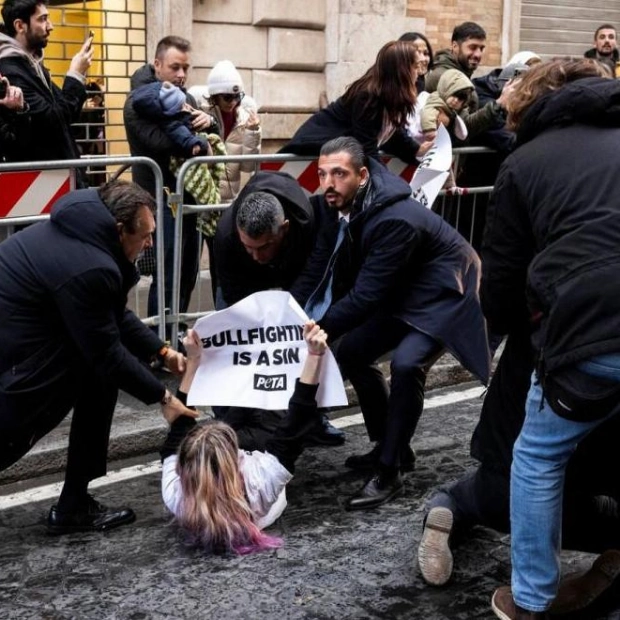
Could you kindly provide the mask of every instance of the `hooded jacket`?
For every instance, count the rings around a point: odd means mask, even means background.
[[[493,100],[481,107],[475,90],[469,100],[467,107],[458,114],[463,120],[467,128],[469,139],[476,135],[500,124],[505,124],[505,115],[501,107]],[[454,57],[450,48],[438,52],[434,60],[434,67],[425,77],[426,90],[430,93],[436,92],[441,75],[449,69],[455,69],[464,74],[467,78],[471,78],[473,71],[468,67],[463,67]]]
[[[440,111],[444,111],[448,116],[452,118],[456,115],[456,111],[448,105],[447,99],[460,91],[468,90],[473,93],[474,86],[461,70],[447,69],[442,75],[438,83],[437,90],[429,95],[421,112],[421,127],[423,132],[437,130],[437,119]],[[462,108],[465,109],[467,102]]]
[[[451,351],[464,366],[486,383],[490,366],[485,324],[478,297],[480,261],[472,246],[440,217],[411,198],[411,188],[405,181],[389,172],[381,163],[369,160],[370,180],[364,193],[358,197],[352,212],[346,237],[338,252],[334,270],[333,303],[320,324],[333,340],[365,322],[379,311],[384,311],[434,338]],[[320,195],[319,203],[323,223],[312,255],[304,271],[291,290],[302,307],[322,277],[334,247],[338,228],[338,214]]]
[[[32,424],[36,415],[44,415],[61,394],[71,394],[82,376],[96,374],[146,403],[161,401],[165,388],[137,358],[148,360],[163,344],[126,306],[128,292],[137,279],[136,270],[123,253],[114,218],[99,198],[96,190],[78,190],[63,196],[53,207],[50,220],[33,225],[12,236],[0,245],[0,340],[0,400],[10,404],[0,415],[17,417],[15,426]]]
[[[490,206],[482,252],[483,260],[482,302],[493,332],[505,333],[525,318],[530,318],[535,328],[532,341],[547,372],[599,354],[620,351],[620,201],[620,178],[617,165],[617,150],[620,137],[620,82],[601,78],[586,78],[567,85],[537,99],[525,114],[517,135],[517,149],[505,161],[500,171]]]
[[[479,134],[473,142],[477,145],[485,146],[498,151],[502,154],[506,154],[513,150],[515,141],[515,133],[506,128],[503,117],[497,121],[496,127],[491,127],[486,131]],[[501,94],[505,82],[498,79],[503,69],[497,68],[486,75],[472,80],[481,106],[486,106],[489,102],[497,100]]]
[[[276,288],[287,290],[301,271],[312,248],[315,235],[315,217],[312,205],[295,179],[286,173],[259,171],[250,180],[230,207],[225,210],[218,224],[214,242],[214,251],[217,268],[217,279],[226,305],[231,305],[255,292]],[[240,241],[236,225],[236,217],[239,207],[248,195],[258,191],[266,192],[275,196],[281,203],[286,217],[289,221],[289,230],[275,260],[268,264],[262,265],[252,259]]]
[[[58,160],[79,158],[80,154],[70,129],[71,123],[78,121],[86,95],[85,85],[77,74],[68,74],[65,78],[61,89],[52,82],[48,71],[44,67],[41,59],[37,59],[25,51],[14,38],[0,33],[0,73],[9,79],[11,85],[20,87],[24,95],[24,100],[29,106],[29,123],[21,123],[15,126],[17,138],[8,155],[11,161]]]
[[[162,85],[159,81],[144,84],[134,89],[131,95],[134,109],[140,116],[160,125],[166,134],[178,148],[191,153],[193,148],[198,145],[206,152],[207,148],[206,141],[199,137],[191,128],[191,114],[181,109],[176,113],[171,115],[167,113],[160,97]]]
[[[173,191],[176,187],[176,179],[170,168],[170,159],[172,155],[182,158],[188,158],[192,156],[192,147],[177,145],[167,134],[162,124],[138,113],[133,104],[134,91],[141,86],[158,82],[153,65],[147,64],[140,68],[131,76],[130,83],[131,91],[126,99],[123,111],[124,122],[131,155],[150,157],[158,164],[163,174],[163,184]],[[149,167],[138,164],[132,167],[133,181],[154,195],[155,191],[155,182],[152,172]],[[186,93],[187,102],[195,109],[196,105],[194,98]]]
[[[252,155],[259,154],[261,150],[262,131],[260,126],[254,130],[247,127],[250,119],[250,112],[257,112],[257,105],[250,97],[245,96],[241,103],[234,108],[235,121],[233,126],[225,140],[226,155]],[[250,175],[256,171],[256,162],[226,162],[225,167],[225,172],[220,180],[219,187],[222,202],[230,202],[237,196],[241,188],[247,181]],[[200,107],[215,118],[223,134],[224,121],[219,107],[215,105],[205,104]]]

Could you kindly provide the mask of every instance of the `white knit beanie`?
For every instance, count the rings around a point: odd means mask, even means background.
[[[163,113],[167,116],[173,116],[177,114],[182,110],[183,106],[186,101],[186,97],[182,90],[169,82],[163,82],[160,89],[159,96]]]
[[[231,61],[224,60],[217,63],[210,72],[207,80],[207,84],[209,92],[209,96],[213,96],[219,94],[236,94],[244,91],[244,86],[241,76]]]

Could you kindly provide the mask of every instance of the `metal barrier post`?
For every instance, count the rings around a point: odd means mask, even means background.
[[[163,222],[163,175],[161,169],[155,161],[147,157],[120,156],[116,157],[99,157],[84,157],[79,159],[6,163],[0,164],[0,172],[26,172],[31,171],[83,168],[90,166],[95,160],[98,165],[119,165],[126,168],[134,164],[142,164],[151,168],[155,179],[155,186],[156,214],[157,222]],[[161,339],[165,341],[165,313],[163,292],[164,288],[163,232],[163,227],[158,225],[156,229],[157,249],[156,259],[157,269],[158,297],[158,314],[157,318],[158,332]],[[28,224],[48,219],[48,214],[0,218],[0,227],[6,227],[18,224]],[[148,317],[144,322],[148,324],[153,324]]]

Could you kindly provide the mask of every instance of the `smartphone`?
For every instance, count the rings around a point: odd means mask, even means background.
[[[86,41],[90,40],[89,48],[89,50],[92,45],[92,43],[94,39],[95,34],[94,31],[90,30],[89,29],[88,35]]]
[[[2,79],[0,79],[0,100],[4,99],[7,95],[7,84],[6,80]]]

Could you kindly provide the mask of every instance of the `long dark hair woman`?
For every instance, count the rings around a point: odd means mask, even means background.
[[[333,138],[350,135],[362,143],[366,156],[377,157],[380,149],[405,161],[413,163],[417,156],[423,156],[430,147],[431,143],[418,144],[406,132],[407,117],[413,112],[416,101],[416,83],[419,58],[414,46],[408,41],[391,41],[381,48],[374,63],[363,76],[351,84],[340,98],[308,119],[297,131],[291,140],[281,151],[303,155],[318,155],[322,145]]]

